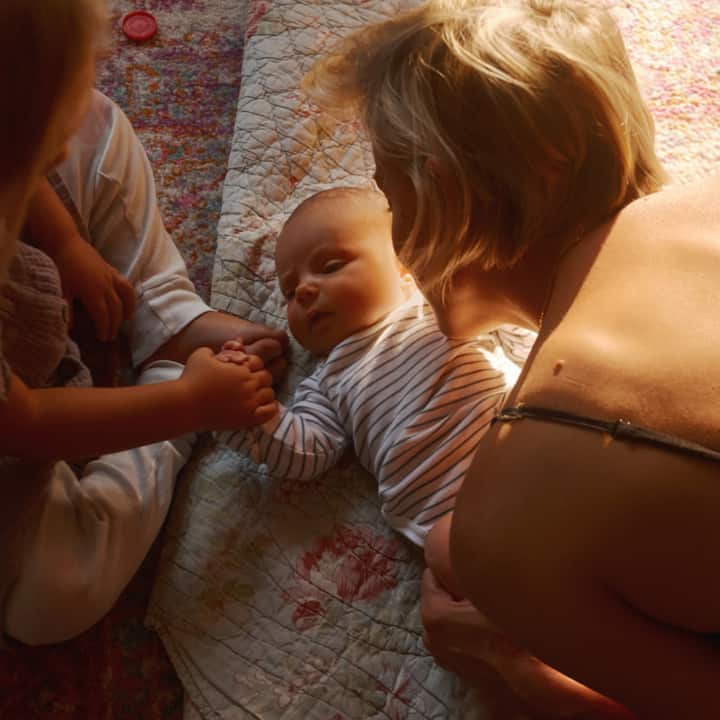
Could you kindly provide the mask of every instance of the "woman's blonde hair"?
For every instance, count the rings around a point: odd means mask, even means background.
[[[90,52],[106,42],[107,10],[103,0],[1,0],[0,5],[0,92],[3,98],[3,110],[0,114],[0,193],[6,202],[10,197],[15,204],[13,221],[22,220],[23,208],[16,205],[25,201],[41,170],[40,164],[46,150],[47,132],[54,119],[60,102],[75,80]],[[17,223],[4,218],[10,227]]]
[[[330,55],[315,65],[302,84],[316,103],[329,108],[357,108],[366,124],[377,160],[410,179],[415,193],[415,219],[408,238],[394,238],[401,259],[419,279],[424,289],[446,290],[455,271],[472,262],[487,270],[513,267],[532,244],[550,236],[564,236],[589,230],[639,196],[657,190],[666,178],[654,150],[654,124],[640,94],[618,27],[606,8],[590,0],[431,0],[382,24],[366,27],[345,39]]]

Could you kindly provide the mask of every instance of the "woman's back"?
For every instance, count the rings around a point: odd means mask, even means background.
[[[558,270],[551,301],[546,311],[535,357],[509,402],[550,408],[611,421],[620,419],[720,449],[720,404],[713,399],[720,388],[720,365],[716,361],[720,340],[720,315],[715,307],[720,281],[720,212],[716,201],[720,188],[720,176],[691,186],[671,188],[631,204],[618,217],[571,248]]]

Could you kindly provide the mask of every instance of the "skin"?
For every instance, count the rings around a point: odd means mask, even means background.
[[[279,237],[276,249],[276,267],[281,289],[287,301],[288,324],[292,333],[301,345],[317,356],[325,356],[340,342],[352,334],[375,323],[407,299],[412,280],[402,273],[391,243],[389,230],[390,216],[381,196],[371,193],[363,194],[354,193],[339,195],[336,199],[318,198],[287,223]]]
[[[122,322],[130,318],[135,308],[135,293],[130,283],[113,267],[104,261],[98,252],[80,236],[72,218],[47,180],[42,179],[29,205],[27,223],[36,245],[52,258],[60,274],[64,295],[71,309],[74,298],[80,300],[91,315],[99,341],[112,341],[118,335]]]
[[[0,454],[51,460],[83,458],[135,447],[181,435],[199,429],[233,429],[263,423],[277,412],[272,387],[273,378],[260,357],[250,356],[241,364],[231,364],[218,359],[208,345],[219,348],[225,339],[240,334],[250,350],[251,342],[264,343],[269,361],[280,356],[285,348],[285,333],[269,333],[265,329],[225,315],[208,313],[194,320],[153,357],[188,361],[182,375],[177,381],[130,388],[68,388],[30,389],[16,375],[11,374],[7,397],[0,405]],[[37,165],[42,172],[36,179],[35,193],[42,193],[44,173],[66,157],[69,137],[76,131],[87,108],[94,80],[94,53],[89,50],[84,63],[69,83],[53,117],[48,120],[47,138]],[[112,311],[108,327],[112,330],[120,314],[126,311],[123,290],[114,286],[114,276],[109,273],[110,292],[119,292],[121,310]],[[254,337],[247,337],[250,327],[259,333]],[[14,227],[18,223],[11,217],[8,227]]]
[[[317,355],[324,355],[341,340],[373,323],[403,301],[414,284],[408,275],[400,272],[390,240],[390,219],[385,206],[373,193],[362,196],[322,199],[301,208],[283,230],[277,243],[276,264],[281,287],[288,301],[289,324],[298,341]],[[597,713],[597,717],[611,717],[607,711],[615,707],[613,703],[556,672],[513,643],[478,611],[463,595],[452,570],[449,554],[450,514],[435,524],[425,543],[425,556],[429,569],[423,578],[424,596],[448,597],[451,592],[454,609],[466,629],[468,624],[483,637],[482,659],[471,659],[474,679],[482,683],[497,670],[510,686],[536,709],[541,708],[554,718],[575,716],[579,708]],[[231,362],[243,362],[242,345],[231,341],[225,344],[221,356]],[[427,632],[424,640],[442,662],[455,670],[454,657],[435,644]],[[426,602],[424,619],[432,624],[432,615]],[[329,315],[313,323],[318,310]],[[623,711],[611,716],[627,719],[628,714]]]
[[[640,443],[613,441],[601,433],[549,423],[525,420],[496,426],[483,439],[458,501],[450,533],[450,562],[464,595],[513,641],[553,667],[621,704],[635,717],[656,720],[685,717],[703,720],[720,716],[717,679],[720,675],[720,654],[711,635],[720,631],[720,585],[715,568],[720,546],[718,465]],[[556,238],[503,274],[467,268],[446,304],[434,299],[435,310],[448,332],[473,332],[512,317],[540,330],[539,340],[507,405],[526,403],[612,420],[620,418],[720,449],[720,411],[711,399],[720,377],[714,358],[720,335],[713,303],[720,277],[720,213],[716,202],[720,181],[716,178],[692,186],[666,190],[631,204],[615,218],[581,238]],[[449,664],[471,678],[486,630],[458,616],[452,598],[427,581],[423,615],[431,646]],[[393,177],[382,184],[394,208],[403,202],[402,182]],[[562,691],[568,678],[546,676],[547,686]],[[621,717],[622,707],[609,705],[600,717]],[[404,227],[393,228],[398,243]]]
[[[78,234],[73,220],[43,175],[38,177],[35,191],[29,205],[27,221],[34,240],[54,260],[60,273],[64,294],[68,300],[79,299],[89,312],[100,340],[110,341],[116,338],[123,323],[133,315],[135,296],[133,287]],[[285,355],[288,345],[287,336],[283,331],[256,324],[226,313],[207,313],[194,320],[153,354],[146,362],[165,359],[185,363],[195,348],[206,346],[217,352],[228,338],[241,337],[247,352],[258,356],[265,362],[277,383],[284,375],[287,368]],[[67,158],[69,138],[77,131],[88,108],[95,79],[95,56],[90,54],[72,83],[58,113],[49,125],[45,156],[40,165],[44,174]]]

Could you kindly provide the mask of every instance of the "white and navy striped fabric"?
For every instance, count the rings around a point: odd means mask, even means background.
[[[378,479],[382,512],[391,525],[419,546],[436,520],[453,509],[454,501],[478,444],[531,348],[536,334],[508,326],[470,341],[447,339],[439,330],[431,308],[418,299],[393,311],[383,320],[341,342],[315,372],[298,386],[291,408],[284,408],[272,421],[251,430],[219,435],[222,442],[267,466],[271,475],[305,480],[320,475],[336,463],[348,445],[352,445],[360,461]]]

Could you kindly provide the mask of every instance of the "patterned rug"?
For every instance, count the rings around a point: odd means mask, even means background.
[[[674,182],[686,183],[720,171],[720,11],[720,3],[713,0],[608,0],[615,9],[638,80],[656,124],[658,154]]]
[[[245,0],[113,0],[113,47],[110,57],[100,64],[98,86],[126,111],[145,147],[155,172],[161,209],[169,232],[183,254],[199,293],[207,300],[209,292],[222,190],[233,129],[240,81],[245,10]],[[145,44],[135,44],[126,39],[119,28],[123,14],[139,7],[152,11],[160,28],[155,39]]]
[[[161,204],[168,228],[181,250],[200,293],[208,298],[225,164],[230,146],[241,67],[245,0],[112,0],[114,29],[112,50],[100,71],[98,85],[125,109],[142,138],[155,170]],[[57,647],[0,651],[0,717],[4,720],[70,720],[131,720],[179,720],[182,716],[182,689],[159,641],[142,623],[158,557],[154,550],[107,619],[77,640]],[[720,140],[717,119],[720,115],[720,6],[716,0],[617,0],[626,36],[658,123],[660,151],[678,180],[692,179],[720,163]],[[146,45],[131,45],[118,28],[123,13],[141,7],[151,10],[158,19],[159,35]]]
[[[143,142],[155,171],[161,208],[169,231],[181,250],[200,294],[208,298],[223,180],[232,135],[241,70],[244,17],[244,3],[233,0],[148,0],[142,3],[125,0],[112,0],[113,27],[111,52],[99,68],[98,86],[127,112]],[[0,717],[4,720],[97,720],[179,720],[182,716],[182,690],[158,637],[142,625],[157,560],[155,549],[106,620],[73,642],[51,648],[23,648],[0,652]],[[152,11],[158,21],[159,35],[147,44],[137,45],[126,40],[119,27],[122,14],[140,7]]]

